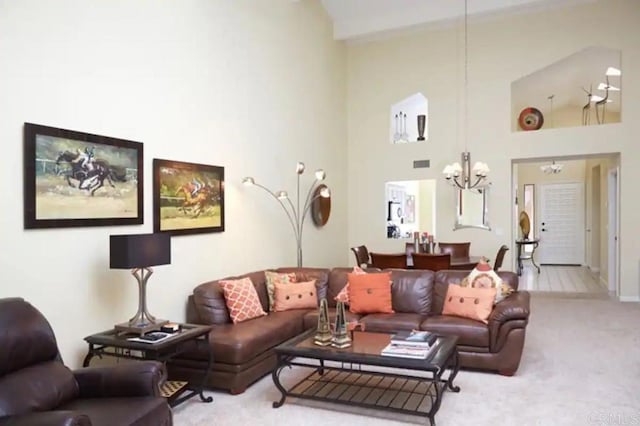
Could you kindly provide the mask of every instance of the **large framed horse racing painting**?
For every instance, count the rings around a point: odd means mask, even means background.
[[[195,234],[199,233],[224,232],[224,167],[158,159],[153,159],[153,200],[154,232],[167,232],[173,235]]]
[[[143,144],[139,142],[34,124],[25,122],[24,129],[24,220],[25,229],[65,227],[143,224]]]

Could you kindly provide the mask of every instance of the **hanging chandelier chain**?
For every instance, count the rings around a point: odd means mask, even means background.
[[[465,151],[469,152],[468,151],[468,0],[465,0],[464,17],[464,125],[464,137]]]

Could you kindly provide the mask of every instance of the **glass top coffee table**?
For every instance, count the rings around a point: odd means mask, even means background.
[[[271,373],[275,385],[281,393],[281,399],[273,403],[274,408],[282,407],[287,397],[307,399],[396,412],[427,417],[431,426],[435,425],[435,414],[439,409],[445,389],[458,393],[461,389],[452,383],[460,368],[456,346],[458,338],[454,336],[439,336],[433,349],[425,359],[415,359],[385,356],[381,355],[382,349],[390,343],[391,334],[366,332],[354,332],[352,347],[341,349],[313,344],[315,330],[310,330],[285,342],[275,348],[279,363]],[[312,368],[311,373],[289,388],[285,388],[280,381],[280,375],[284,368],[293,366]],[[383,371],[374,367],[394,368],[393,372]],[[447,369],[451,369],[445,379],[443,375]],[[332,365],[324,365],[329,360]]]

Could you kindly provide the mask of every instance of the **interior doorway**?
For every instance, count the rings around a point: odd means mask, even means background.
[[[533,255],[536,264],[543,264],[540,274],[529,261],[522,262],[524,267],[520,286],[534,290],[549,287],[545,291],[594,292],[619,295],[619,262],[618,221],[620,198],[618,175],[620,168],[620,156],[617,152],[598,155],[520,159],[512,160],[512,181],[515,206],[512,219],[513,253],[517,253],[515,240],[523,237],[519,224],[519,215],[524,211],[533,218],[529,239],[538,240],[539,244]],[[548,220],[549,214],[559,220],[565,231],[553,233],[546,226],[552,225],[554,230],[558,232],[558,224]],[[562,235],[568,228],[572,231],[572,238]],[[534,212],[530,212],[531,194],[534,198]],[[517,256],[513,257],[513,271],[517,270]],[[566,247],[567,241],[571,239],[572,247]],[[554,283],[559,280],[560,284],[554,287]]]

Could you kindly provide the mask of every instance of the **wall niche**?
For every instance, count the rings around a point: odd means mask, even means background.
[[[512,131],[525,131],[616,123],[621,122],[621,50],[602,47],[588,47],[515,81],[511,85],[512,110],[511,115]]]
[[[390,130],[389,135],[391,144],[398,144],[413,143],[428,140],[428,129],[429,125],[428,106],[428,99],[421,93],[416,93],[390,106]]]

